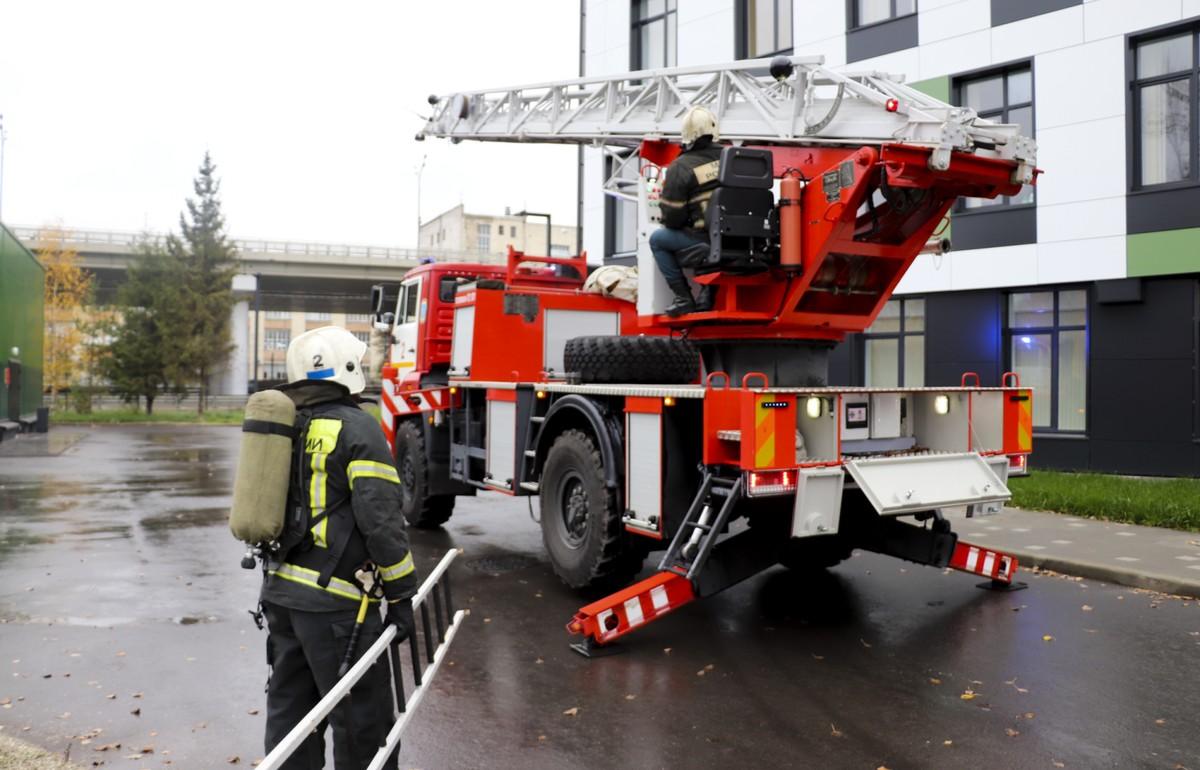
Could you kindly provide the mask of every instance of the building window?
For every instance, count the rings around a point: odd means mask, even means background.
[[[367,314],[346,314],[345,319],[347,323],[369,323],[371,319],[371,316]]]
[[[498,235],[503,236],[505,233],[504,225],[497,225]]]
[[[923,387],[925,380],[925,300],[917,298],[889,299],[872,325],[864,333],[864,384],[868,387]]]
[[[266,329],[264,336],[264,344],[263,346],[265,350],[286,350],[290,342],[290,330],[286,329]]]
[[[306,321],[331,321],[331,313],[327,312],[306,312],[305,317]]]
[[[634,258],[637,251],[638,209],[636,201],[612,196],[606,196],[606,252],[612,258]],[[604,175],[606,179],[615,173],[618,185],[622,190],[635,196],[639,175],[636,156],[614,156],[604,158]]]
[[[1134,188],[1183,183],[1195,183],[1197,179],[1197,75],[1200,58],[1197,54],[1197,33],[1194,27],[1186,31],[1135,41],[1133,48],[1133,74],[1132,95],[1134,138]]]
[[[1034,134],[1033,83],[1031,68],[1027,63],[980,75],[956,80],[957,104],[972,109],[982,118],[1000,123],[1011,123],[1021,125],[1021,134],[1032,138]],[[964,211],[1034,203],[1034,187],[1026,184],[1018,195],[1012,196],[999,196],[995,199],[975,198],[960,199],[957,210]]]
[[[676,0],[632,0],[631,64],[634,70],[654,69],[673,66],[676,62]]]
[[[763,58],[780,54],[791,54],[793,47],[792,37],[793,29],[792,18],[793,0],[740,0],[737,7],[737,58]]]
[[[916,0],[852,0],[851,4],[852,16],[851,28],[857,28],[902,17],[916,13]]]
[[[477,250],[481,252],[486,252],[490,251],[490,226],[487,224],[477,224],[476,233],[477,231]]]
[[[265,312],[265,318],[268,320],[290,320],[291,316],[290,311],[269,310]]]
[[[1082,432],[1086,429],[1087,351],[1087,291],[1082,289],[1012,293],[1008,296],[1007,332],[1010,356],[1009,368],[1018,374],[1022,385],[1034,388],[1034,427],[1048,430]]]

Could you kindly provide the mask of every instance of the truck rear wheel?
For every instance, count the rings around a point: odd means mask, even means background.
[[[564,348],[564,367],[568,376],[582,383],[643,383],[686,384],[696,382],[700,374],[700,354],[696,347],[686,340],[661,336],[584,336],[569,339]]]
[[[423,432],[420,424],[411,419],[400,424],[395,435],[396,463],[401,482],[401,511],[409,525],[422,529],[434,529],[445,523],[452,514],[455,502],[454,495],[428,495],[428,464]]]
[[[574,588],[621,585],[629,581],[641,567],[643,556],[629,541],[623,529],[615,493],[606,486],[601,455],[593,439],[583,431],[570,429],[558,436],[549,450],[540,483],[541,524],[544,542],[555,572],[568,585]]]

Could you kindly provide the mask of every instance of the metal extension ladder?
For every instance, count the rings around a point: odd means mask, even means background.
[[[377,641],[367,649],[346,674],[258,765],[259,770],[276,770],[300,747],[312,731],[318,727],[382,655],[388,655],[391,672],[396,720],[367,770],[379,770],[398,749],[402,732],[409,723],[409,719],[425,695],[468,611],[453,609],[448,568],[461,551],[455,549],[447,552],[412,598],[414,611],[420,618],[417,631],[407,640],[396,640],[396,626],[387,626]],[[401,663],[401,644],[409,641],[413,689],[407,694]]]

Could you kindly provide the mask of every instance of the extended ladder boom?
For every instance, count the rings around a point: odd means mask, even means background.
[[[714,111],[720,122],[722,140],[757,145],[878,145],[888,143],[914,144],[933,149],[928,165],[935,170],[947,170],[954,150],[1016,161],[1012,182],[1031,183],[1036,165],[1036,142],[1020,134],[1020,126],[980,119],[972,109],[955,107],[904,84],[902,78],[878,72],[844,73],[823,66],[823,57],[779,57],[716,65],[659,69],[430,97],[434,112],[417,138],[432,136],[460,140],[565,143],[632,147],[647,139],[679,140],[680,119],[690,106],[704,106]]]

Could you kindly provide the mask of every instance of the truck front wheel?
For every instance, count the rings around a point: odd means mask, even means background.
[[[422,529],[433,529],[439,527],[449,519],[453,511],[455,500],[454,495],[428,495],[428,463],[422,426],[417,421],[409,420],[400,424],[395,435],[396,463],[401,482],[401,511],[409,525]]]
[[[573,588],[596,587],[614,587],[628,582],[640,569],[643,556],[629,541],[623,530],[615,492],[606,486],[600,452],[591,436],[579,430],[570,429],[558,436],[549,450],[540,483],[541,524],[544,542],[554,570],[565,583]]]

